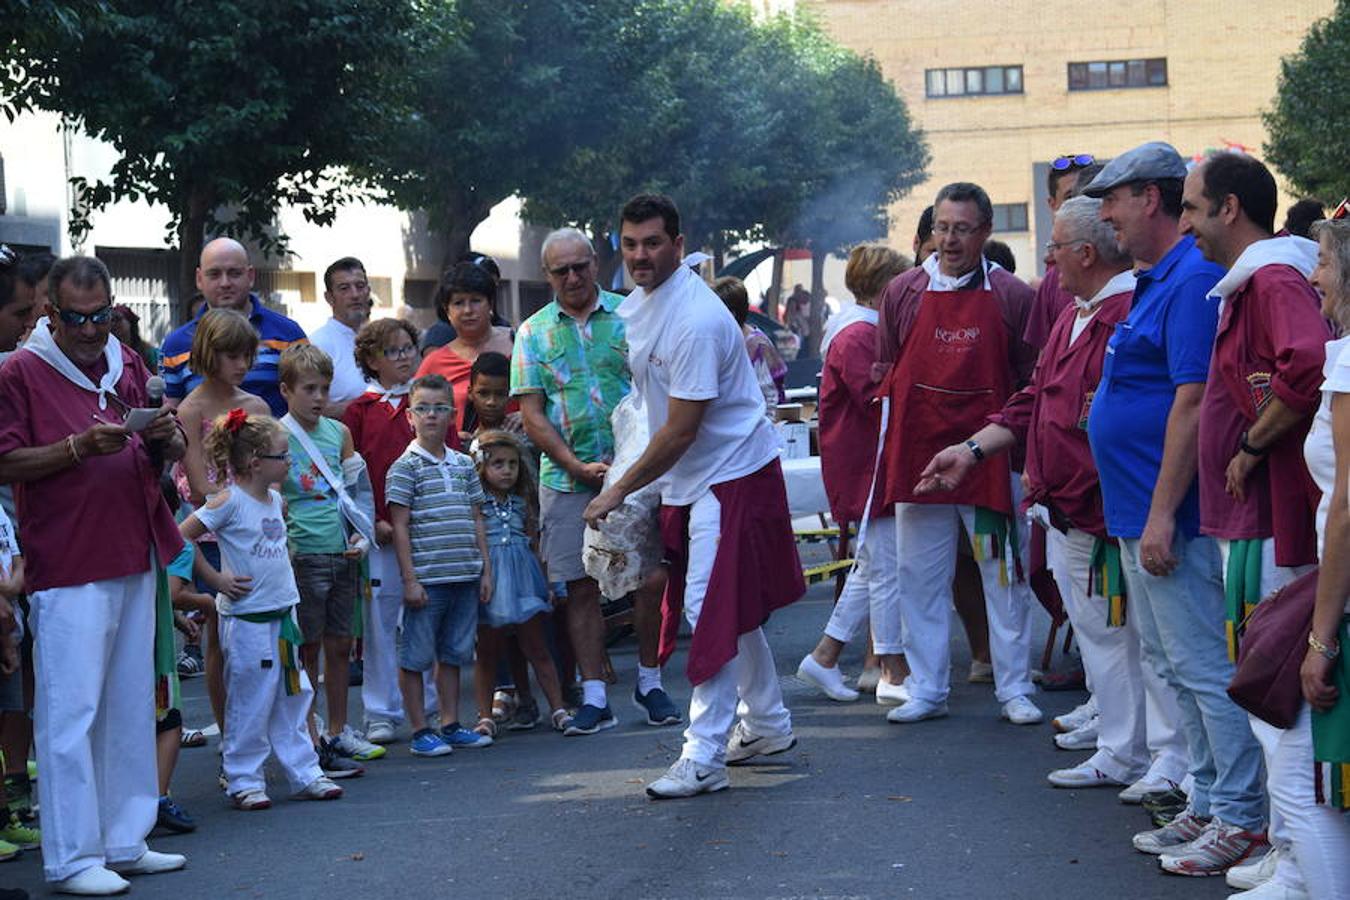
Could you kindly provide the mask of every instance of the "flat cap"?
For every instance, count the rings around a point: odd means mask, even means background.
[[[1081,192],[1088,197],[1101,198],[1118,186],[1134,182],[1186,178],[1187,170],[1184,160],[1170,144],[1158,141],[1143,144],[1113,158]]]

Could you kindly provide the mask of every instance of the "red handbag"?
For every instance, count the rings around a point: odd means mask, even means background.
[[[1246,711],[1279,728],[1289,728],[1294,724],[1303,703],[1300,669],[1305,656],[1317,591],[1318,569],[1314,568],[1260,602],[1245,621],[1236,671],[1226,691],[1231,699]]]

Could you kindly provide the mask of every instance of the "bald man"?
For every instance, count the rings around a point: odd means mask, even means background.
[[[247,252],[239,242],[229,238],[217,238],[207,243],[203,249],[195,275],[196,286],[206,299],[202,314],[208,309],[232,309],[248,317],[262,339],[252,368],[245,378],[241,387],[266,401],[275,417],[280,418],[288,409],[279,391],[278,366],[280,356],[289,346],[308,342],[303,329],[294,321],[264,306],[258,295],[252,292],[257,270],[249,263]],[[200,314],[165,337],[162,349],[162,373],[166,383],[166,403],[175,406],[202,381],[202,375],[189,369],[189,355]]]

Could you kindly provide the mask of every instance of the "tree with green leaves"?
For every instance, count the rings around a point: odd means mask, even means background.
[[[1350,194],[1350,142],[1345,139],[1350,126],[1350,96],[1344,88],[1350,81],[1350,0],[1339,0],[1332,15],[1312,25],[1298,52],[1282,61],[1275,106],[1262,117],[1270,135],[1264,147],[1268,159],[1300,193],[1333,203]]]
[[[330,223],[339,205],[359,194],[361,188],[341,167],[363,160],[377,142],[391,102],[401,97],[411,45],[435,34],[447,8],[434,0],[303,0],[280,4],[254,0],[224,0],[216,4],[164,3],[153,0],[106,0],[101,14],[52,32],[38,45],[10,47],[7,104],[11,110],[42,109],[61,113],[66,124],[110,143],[120,154],[108,181],[77,181],[73,228],[77,233],[89,227],[88,215],[117,201],[142,199],[165,206],[171,213],[170,236],[179,247],[181,300],[184,304],[206,231],[252,239],[269,252],[285,251],[286,237],[275,230],[275,217],[282,203],[297,207],[314,223]]]

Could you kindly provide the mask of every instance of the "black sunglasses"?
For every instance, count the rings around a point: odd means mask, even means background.
[[[113,317],[113,307],[111,303],[90,313],[85,314],[61,309],[56,310],[63,323],[68,326],[77,328],[89,323],[100,326],[109,324]]]
[[[579,262],[568,265],[564,265],[547,269],[550,275],[561,278],[566,277],[569,273],[576,274],[581,274],[589,269],[592,263],[589,259],[588,261]]]
[[[1051,161],[1050,165],[1053,170],[1062,171],[1072,168],[1082,168],[1092,165],[1095,161],[1094,155],[1086,154],[1080,154],[1076,155],[1068,155],[1060,156]]]

